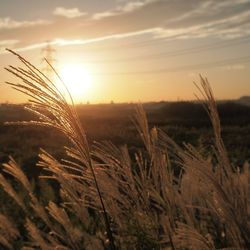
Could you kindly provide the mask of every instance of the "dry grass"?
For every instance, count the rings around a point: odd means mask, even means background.
[[[145,147],[134,155],[130,154],[126,146],[118,147],[109,142],[96,144],[90,147],[72,103],[68,104],[65,98],[56,87],[45,75],[19,55],[11,51],[24,64],[25,68],[8,67],[7,70],[16,76],[21,82],[17,84],[9,83],[13,88],[25,94],[31,98],[26,108],[37,116],[39,120],[21,124],[30,124],[47,126],[61,131],[71,141],[72,147],[65,149],[67,159],[58,160],[41,149],[39,165],[48,174],[40,177],[59,183],[60,202],[51,201],[44,206],[36,196],[31,184],[18,165],[12,158],[8,164],[3,164],[3,170],[16,179],[27,193],[28,201],[18,194],[14,187],[4,176],[0,174],[0,185],[22,209],[26,219],[25,228],[30,237],[22,242],[23,249],[168,249],[250,249],[250,225],[249,166],[247,162],[242,170],[234,169],[230,163],[221,136],[221,129],[215,100],[208,81],[202,77],[199,87],[214,129],[215,145],[209,157],[205,157],[191,145],[179,146],[166,134],[156,128],[149,130],[146,115],[141,105],[137,107],[134,122]],[[10,249],[12,240],[20,238],[19,230],[2,214],[0,220],[5,222],[5,227],[0,227],[1,232],[0,243]],[[180,168],[180,176],[174,176],[173,166]],[[91,230],[94,218],[99,222],[95,224],[95,229]],[[103,214],[104,222],[100,221]]]

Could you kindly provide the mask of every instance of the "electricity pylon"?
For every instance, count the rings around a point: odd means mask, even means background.
[[[50,65],[48,65],[51,64],[55,69],[55,66],[56,60],[54,56],[55,56],[56,51],[52,46],[48,40],[47,43],[45,47],[41,49],[42,58],[41,62],[43,65],[43,66],[42,70],[45,75],[50,79],[52,79],[54,74],[53,70]],[[49,64],[46,61],[46,59],[49,63]]]

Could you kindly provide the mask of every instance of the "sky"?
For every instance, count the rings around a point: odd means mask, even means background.
[[[124,0],[44,0],[0,0],[0,102],[18,103],[27,101],[24,96],[16,92],[3,82],[17,80],[3,69],[8,65],[18,65],[16,58],[4,49],[9,48],[15,50],[38,67],[43,69],[42,58],[47,56],[43,49],[47,46],[48,41],[55,51],[52,56],[56,61],[52,63],[62,75],[71,76],[72,82],[68,83],[77,94],[81,88],[84,93],[76,95],[77,102],[101,103],[113,101],[118,102],[155,101],[170,100],[170,101],[195,99],[194,94],[198,92],[192,82],[199,82],[199,74],[208,78],[218,99],[235,99],[245,95],[250,95],[250,0]],[[83,74],[71,70],[73,65],[82,69]]]

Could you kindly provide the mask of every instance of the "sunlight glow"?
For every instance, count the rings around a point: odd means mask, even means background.
[[[93,89],[93,83],[91,75],[87,69],[83,64],[65,64],[60,67],[59,74],[65,84],[70,92],[75,102],[85,102],[88,98],[90,93]]]

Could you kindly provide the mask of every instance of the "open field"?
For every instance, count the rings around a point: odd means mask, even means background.
[[[41,127],[4,125],[4,122],[11,121],[19,121],[36,119],[31,114],[24,110],[22,105],[12,105],[2,104],[0,107],[0,129],[1,133],[0,142],[0,160],[2,163],[8,159],[8,155],[12,155],[24,168],[28,168],[33,172],[40,146],[41,147],[57,157],[61,157],[63,153],[63,149],[62,145],[67,145],[68,141],[55,130]],[[213,144],[211,124],[205,110],[200,103],[186,102],[161,102],[157,103],[149,103],[143,104],[147,113],[150,127],[155,126],[165,131],[180,145],[184,142],[193,144],[198,147],[204,145],[208,147]],[[111,141],[117,145],[127,144],[129,148],[133,150],[133,147],[142,147],[140,140],[132,121],[135,111],[136,104],[101,104],[99,105],[78,105],[77,110],[81,121],[90,142],[95,141]],[[241,164],[246,160],[250,160],[250,107],[234,101],[226,101],[218,103],[218,108],[223,129],[222,134],[223,139],[230,154],[231,159],[234,164]]]

